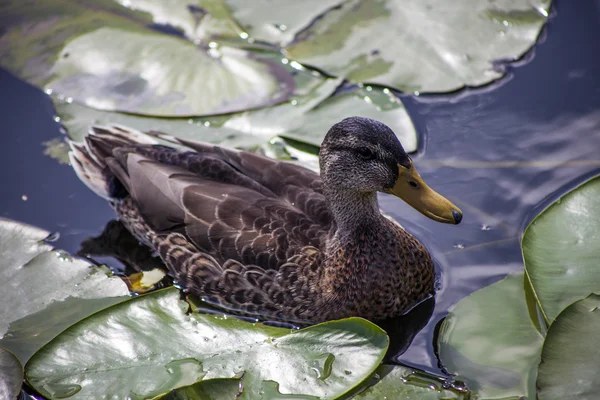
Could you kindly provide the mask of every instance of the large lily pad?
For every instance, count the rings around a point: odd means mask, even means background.
[[[109,124],[114,123],[132,127],[142,131],[155,130],[171,134],[179,137],[210,142],[233,147],[250,148],[264,144],[279,135],[316,146],[320,145],[331,125],[351,115],[365,116],[379,120],[389,125],[396,133],[406,151],[411,152],[417,149],[417,136],[414,126],[401,102],[389,91],[369,87],[355,88],[333,95],[340,84],[339,80],[326,79],[317,84],[305,95],[291,101],[273,107],[222,116],[199,118],[154,118],[95,110],[69,101],[62,96],[53,98],[57,113],[72,139],[81,141],[92,124]]]
[[[252,59],[248,52],[230,47],[216,45],[207,51],[200,49],[192,43],[173,36],[132,32],[109,28],[103,28],[69,41],[52,68],[53,77],[45,86],[94,108],[160,116],[182,116],[226,113],[273,104],[287,98],[293,89],[291,76],[279,83],[273,76],[278,73],[284,78],[286,73],[281,65]]]
[[[399,366],[381,365],[376,372],[378,382],[374,385],[361,392],[353,398],[365,400],[393,399],[414,400],[439,400],[462,399],[467,398],[465,394],[459,393],[443,388],[440,380],[430,377],[423,373],[417,373],[413,370],[407,367]]]
[[[110,0],[86,0],[76,4],[63,0],[50,0],[41,7],[29,1],[11,1],[2,12],[7,27],[0,37],[1,54],[0,64],[30,82],[58,92],[77,101],[102,110],[117,110],[134,113],[168,116],[201,115],[225,113],[270,105],[285,100],[293,90],[293,80],[282,66],[241,49],[219,45],[212,41],[199,46],[180,36],[164,34],[152,28],[152,16],[146,13],[134,11]],[[186,7],[184,12],[194,12]]]
[[[600,218],[600,178],[594,178],[564,196],[545,210],[529,226],[523,235],[522,246],[526,270],[541,310],[549,325],[563,309],[575,301],[600,289],[600,270],[599,266],[600,254]]]
[[[125,398],[129,396],[153,397],[202,380],[221,378],[242,378],[244,389],[240,398],[255,399],[275,381],[281,393],[311,395],[326,399],[337,397],[356,386],[373,372],[384,356],[388,343],[387,335],[380,328],[365,320],[354,318],[321,324],[297,331],[252,324],[237,319],[198,314],[187,314],[188,304],[179,300],[179,290],[172,288],[152,293],[112,307],[96,314],[70,328],[42,349],[31,359],[26,368],[27,381],[37,390],[50,398],[66,392],[73,393],[73,398],[88,398],[98,393],[111,398]]]
[[[540,354],[543,338],[531,321],[526,304],[523,286],[523,272],[506,277],[501,281],[477,291],[459,302],[451,311],[441,326],[438,338],[439,355],[449,372],[464,380],[479,397],[488,399],[527,396],[531,399],[535,394],[535,371],[540,358]]]
[[[534,43],[547,18],[550,0],[524,0],[493,2],[474,0],[460,0],[451,2],[444,0],[351,0],[345,2],[338,8],[332,9],[301,33],[286,48],[288,54],[299,62],[314,66],[333,74],[361,82],[365,81],[398,88],[407,91],[432,92],[451,91],[462,87],[483,85],[501,77],[504,73],[494,68],[493,61],[500,59],[514,60],[526,52]]]
[[[600,332],[600,295],[592,294],[585,298],[574,303],[561,312],[550,327],[543,347],[541,362],[539,367],[537,384],[539,388],[538,399],[543,400],[549,399],[574,400],[588,400],[597,399],[600,392],[600,381],[597,376],[600,369],[600,350],[598,344],[598,332]]]
[[[3,283],[3,289],[0,293],[0,304],[4,304],[0,313],[0,344],[14,352],[24,362],[35,351],[67,327],[93,312],[128,298],[127,286],[118,277],[108,277],[105,270],[92,266],[46,244],[42,241],[50,234],[46,231],[5,219],[0,219],[0,278]]]
[[[417,137],[415,129],[401,102],[392,94],[388,91],[368,87],[368,91],[364,88],[355,88],[318,101],[324,92],[315,94],[314,98],[306,98],[302,103],[286,104],[265,109],[237,114],[232,116],[224,122],[223,126],[253,135],[259,134],[276,135],[288,137],[317,146],[319,146],[330,127],[334,124],[349,116],[362,116],[379,120],[392,128],[399,138],[406,151],[411,152],[415,151],[417,147]],[[323,88],[335,87],[330,82]]]
[[[23,368],[16,356],[6,349],[0,346],[0,398],[9,400],[10,399],[16,399],[20,391],[23,379]]]

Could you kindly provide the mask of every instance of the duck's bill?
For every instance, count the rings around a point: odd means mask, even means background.
[[[439,194],[432,189],[425,183],[411,163],[410,169],[398,164],[399,175],[395,185],[386,191],[400,198],[417,210],[429,218],[442,223],[459,224],[462,219],[462,214],[461,210],[444,197]]]

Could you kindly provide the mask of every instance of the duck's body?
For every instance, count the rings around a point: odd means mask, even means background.
[[[359,143],[359,161],[345,154],[356,144],[352,136],[343,138],[345,130],[362,129],[367,137],[389,128],[370,119],[346,119],[332,128],[321,149],[321,176],[300,166],[270,159],[248,152],[227,149],[207,144],[182,140],[156,133],[150,134],[186,147],[177,149],[155,144],[149,136],[119,127],[93,128],[84,145],[72,144],[71,162],[80,178],[93,190],[110,201],[124,224],[133,234],[159,254],[179,284],[190,292],[235,312],[304,323],[354,316],[377,320],[398,315],[433,293],[433,263],[425,248],[397,224],[380,214],[375,191],[395,192],[403,174],[400,168],[412,165],[394,136],[385,131],[371,152]],[[430,217],[447,222],[459,222],[456,209],[448,202]],[[353,170],[360,167],[361,176],[352,176]],[[376,162],[375,153],[384,161]]]

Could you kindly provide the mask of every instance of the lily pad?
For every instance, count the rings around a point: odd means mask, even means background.
[[[16,356],[6,349],[0,346],[0,398],[5,399],[16,399],[20,392],[23,379],[23,368]]]
[[[201,41],[207,42],[207,40],[217,36],[243,36],[243,31],[232,17],[229,8],[220,0],[198,0],[194,1],[184,0],[171,0],[166,2],[161,0],[128,0],[119,2],[129,9],[143,11],[150,14],[154,23],[180,29],[187,38],[196,42]]]
[[[552,399],[571,400],[588,400],[597,399],[600,392],[600,381],[597,374],[600,369],[600,351],[598,345],[598,332],[600,332],[600,295],[592,294],[587,297],[574,303],[561,312],[550,327],[543,347],[541,362],[539,366],[537,385],[539,389],[538,396],[540,400]]]
[[[286,99],[293,89],[291,76],[279,83],[274,76],[279,73],[283,79],[287,73],[279,64],[268,64],[252,58],[246,51],[229,47],[216,45],[207,51],[200,49],[192,43],[172,36],[131,32],[110,28],[103,28],[72,40],[65,47],[52,69],[53,77],[46,86],[57,92],[70,97],[93,108],[159,116],[184,116],[228,113],[273,104]]]
[[[128,114],[99,111],[69,101],[63,96],[53,98],[57,113],[72,139],[81,141],[92,124],[118,124],[132,127],[142,131],[155,130],[164,132],[178,137],[209,142],[226,146],[242,148],[252,148],[266,143],[278,136],[289,138],[315,146],[319,146],[330,127],[348,116],[355,115],[373,118],[384,122],[394,130],[407,152],[414,152],[417,147],[417,136],[415,128],[403,105],[390,91],[369,87],[357,87],[332,95],[340,85],[340,80],[327,79],[316,85],[306,95],[297,97],[291,101],[273,107],[221,116],[198,118],[152,118]]]
[[[3,306],[0,315],[0,344],[12,351],[24,362],[35,351],[67,327],[98,310],[129,298],[126,284],[116,277],[108,277],[105,270],[92,266],[86,262],[72,257],[63,251],[55,250],[42,240],[49,236],[49,232],[5,219],[0,219],[0,278],[4,284],[3,289],[0,293],[0,302]]]
[[[600,218],[600,178],[596,177],[588,181],[564,196],[545,210],[529,225],[524,234],[522,242],[523,255],[527,274],[531,282],[534,293],[548,326],[563,309],[573,302],[599,290],[600,286],[600,270],[597,263],[600,258]]]
[[[151,16],[143,12],[137,12],[107,0],[85,1],[76,4],[63,0],[46,1],[42,9],[29,1],[9,2],[3,15],[8,25],[0,37],[2,52],[0,64],[23,78],[48,90],[53,90],[84,104],[103,110],[117,110],[133,113],[166,116],[179,116],[217,114],[243,110],[275,104],[288,98],[294,89],[292,78],[282,66],[241,49],[209,42],[199,46],[180,36],[165,34],[153,28]],[[191,9],[185,8],[185,12],[192,13]]]
[[[407,91],[430,92],[452,91],[462,87],[484,85],[503,76],[503,71],[494,67],[494,60],[515,60],[525,53],[535,42],[547,18],[551,0],[518,0],[507,2],[487,2],[476,0],[462,0],[450,2],[443,0],[351,0],[345,2],[338,8],[333,8],[299,34],[286,48],[288,55],[299,62],[314,66],[331,74],[345,77],[353,81],[374,83]]]
[[[152,397],[204,380],[222,378],[243,378],[244,389],[240,398],[256,399],[260,392],[268,389],[271,381],[277,383],[280,393],[311,395],[325,399],[336,398],[359,384],[374,371],[381,361],[388,346],[388,338],[384,331],[366,320],[354,318],[320,324],[298,331],[252,324],[233,318],[187,313],[189,305],[179,299],[180,293],[174,287],[145,295],[102,311],[71,327],[37,353],[27,364],[26,375],[28,382],[43,395],[51,397],[68,392],[75,398],[88,398],[100,393],[109,398]]]
[[[440,358],[449,372],[464,380],[470,389],[481,398],[493,399],[524,396],[535,397],[535,387],[536,369],[539,362],[543,338],[531,321],[527,307],[523,287],[524,273],[518,273],[477,291],[462,300],[452,309],[440,328],[438,342]]]
[[[299,32],[311,24],[314,20],[334,7],[338,6],[344,1],[338,0],[306,0],[300,1],[280,0],[275,4],[269,0],[254,0],[250,8],[246,0],[224,0],[231,10],[232,15],[241,26],[252,38],[284,46],[291,42]]]
[[[406,151],[411,152],[415,151],[417,147],[417,137],[415,129],[401,102],[391,92],[369,87],[369,92],[360,87],[336,94],[319,102],[320,97],[317,93],[313,99],[309,98],[302,103],[291,103],[254,111],[250,111],[233,115],[223,123],[224,127],[241,131],[253,135],[265,133],[287,137],[314,145],[319,146],[330,127],[334,124],[349,116],[362,116],[379,120],[392,128],[399,138]],[[331,86],[331,81],[327,85],[336,88],[337,81]]]
[[[434,400],[467,399],[466,394],[459,394],[442,387],[442,381],[423,373],[417,373],[410,368],[399,366],[382,365],[377,370],[375,374],[379,382],[359,393],[354,399],[372,400],[387,399],[422,400]]]

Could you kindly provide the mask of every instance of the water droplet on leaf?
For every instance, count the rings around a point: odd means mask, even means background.
[[[330,353],[325,353],[316,357],[313,361],[311,369],[316,373],[317,378],[324,381],[326,379],[331,375],[333,362],[335,361],[335,356]]]
[[[66,252],[62,250],[56,250],[55,253],[56,254],[60,261],[67,262],[71,262],[73,261],[73,257],[69,254]]]
[[[51,383],[47,383],[42,385],[42,389],[47,392],[50,396],[48,397],[61,399],[70,397],[76,394],[82,389],[80,385],[74,384],[65,384]]]

